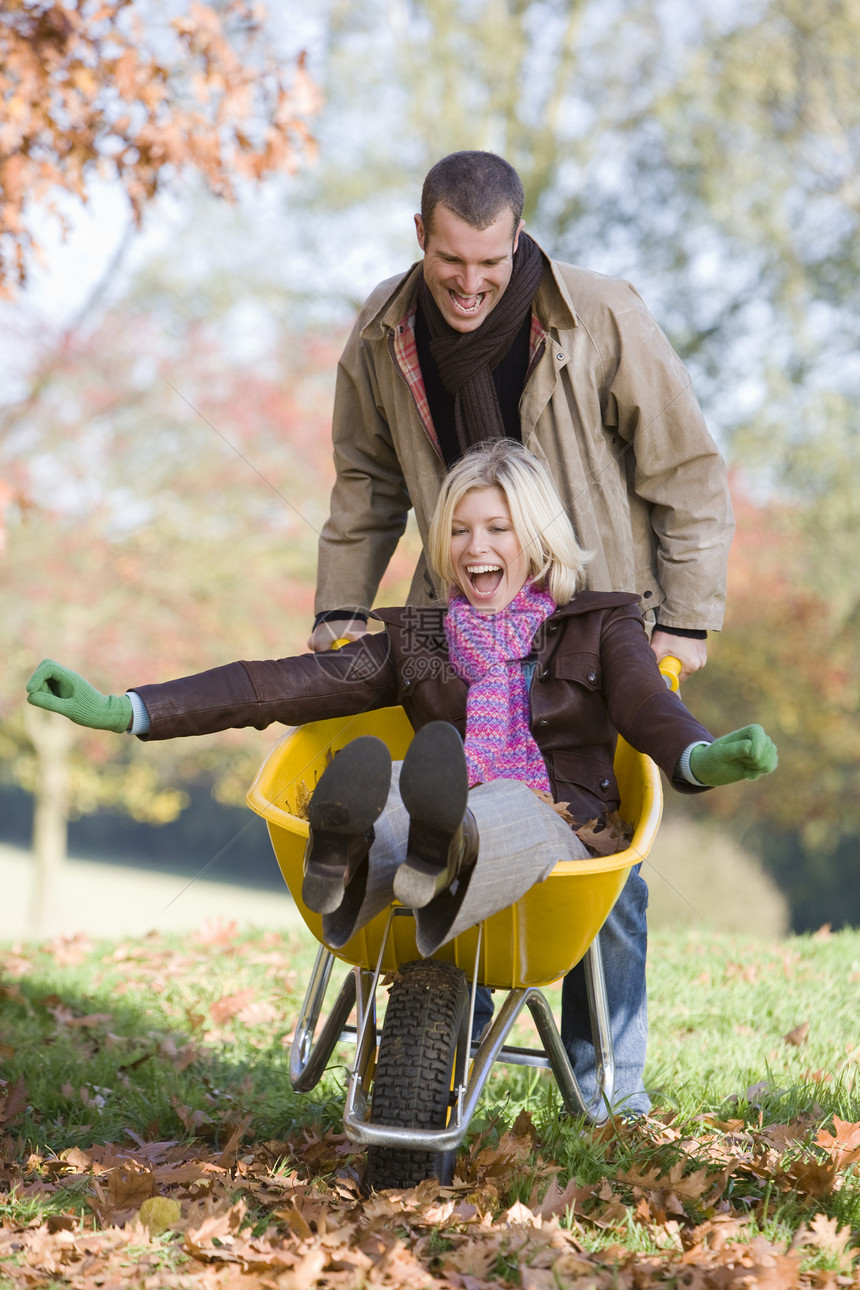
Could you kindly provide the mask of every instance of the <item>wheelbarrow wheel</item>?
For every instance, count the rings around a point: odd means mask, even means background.
[[[465,1030],[468,1011],[468,994],[464,972],[451,963],[428,959],[403,964],[391,988],[376,1062],[371,1105],[371,1123],[435,1130],[446,1126],[452,1095],[452,1081],[458,1045],[467,1041]],[[438,1177],[443,1184],[451,1183],[456,1151],[440,1152],[371,1145],[367,1154],[366,1186],[374,1188],[411,1187],[428,1178]]]

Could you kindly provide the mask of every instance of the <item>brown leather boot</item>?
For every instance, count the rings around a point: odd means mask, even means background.
[[[394,877],[394,895],[404,906],[421,909],[473,866],[477,858],[479,841],[476,822],[468,806],[468,776],[462,740],[454,726],[444,722],[433,722],[418,730],[407,752],[400,774],[400,795],[411,818],[406,858]]]
[[[302,900],[308,908],[322,914],[331,913],[341,905],[347,887],[363,872],[366,881],[366,862],[374,837],[373,824],[386,806],[391,780],[391,757],[385,742],[373,736],[363,736],[354,740],[335,755],[318,782],[308,808],[310,832],[305,852]]]

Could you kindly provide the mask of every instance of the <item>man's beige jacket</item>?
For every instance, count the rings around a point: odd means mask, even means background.
[[[636,592],[647,620],[678,628],[719,629],[723,621],[727,556],[734,528],[724,463],[706,427],[687,371],[630,283],[546,259],[544,276],[532,308],[541,328],[520,402],[522,442],[548,466],[582,546],[596,553],[587,575],[589,589]],[[333,446],[337,477],[320,543],[316,611],[371,607],[412,505],[424,544],[445,469],[427,411],[423,415],[400,354],[413,322],[420,264],[378,286],[364,305],[339,363],[333,422]],[[412,584],[410,604],[432,604],[439,594],[421,562]]]

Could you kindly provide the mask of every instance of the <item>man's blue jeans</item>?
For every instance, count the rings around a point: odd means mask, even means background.
[[[615,1091],[612,1109],[618,1113],[646,1113],[652,1105],[642,1083],[647,1043],[647,1005],[646,976],[648,888],[637,867],[632,869],[627,882],[599,934],[615,1057]],[[579,963],[564,979],[562,991],[561,1036],[586,1101],[593,1096],[597,1084],[584,969]]]
[[[647,1008],[646,975],[648,889],[637,865],[632,869],[627,882],[600,932],[600,940],[615,1056],[615,1092],[612,1109],[617,1113],[646,1113],[652,1105],[642,1083],[647,1041]],[[580,963],[564,979],[562,991],[561,1036],[586,1102],[590,1101],[596,1089],[596,1074],[584,970]],[[473,1036],[480,1034],[494,1012],[490,990],[479,986],[476,997]]]

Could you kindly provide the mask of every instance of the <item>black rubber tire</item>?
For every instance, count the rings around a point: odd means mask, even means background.
[[[452,1080],[458,1045],[465,1036],[465,1020],[468,1010],[468,992],[464,972],[451,963],[429,959],[403,964],[390,991],[377,1058],[371,1102],[371,1122],[436,1130],[446,1126],[451,1102]],[[369,1146],[367,1154],[366,1187],[376,1189],[413,1187],[425,1179],[438,1177],[443,1184],[451,1183],[456,1151],[442,1153],[391,1147]]]

